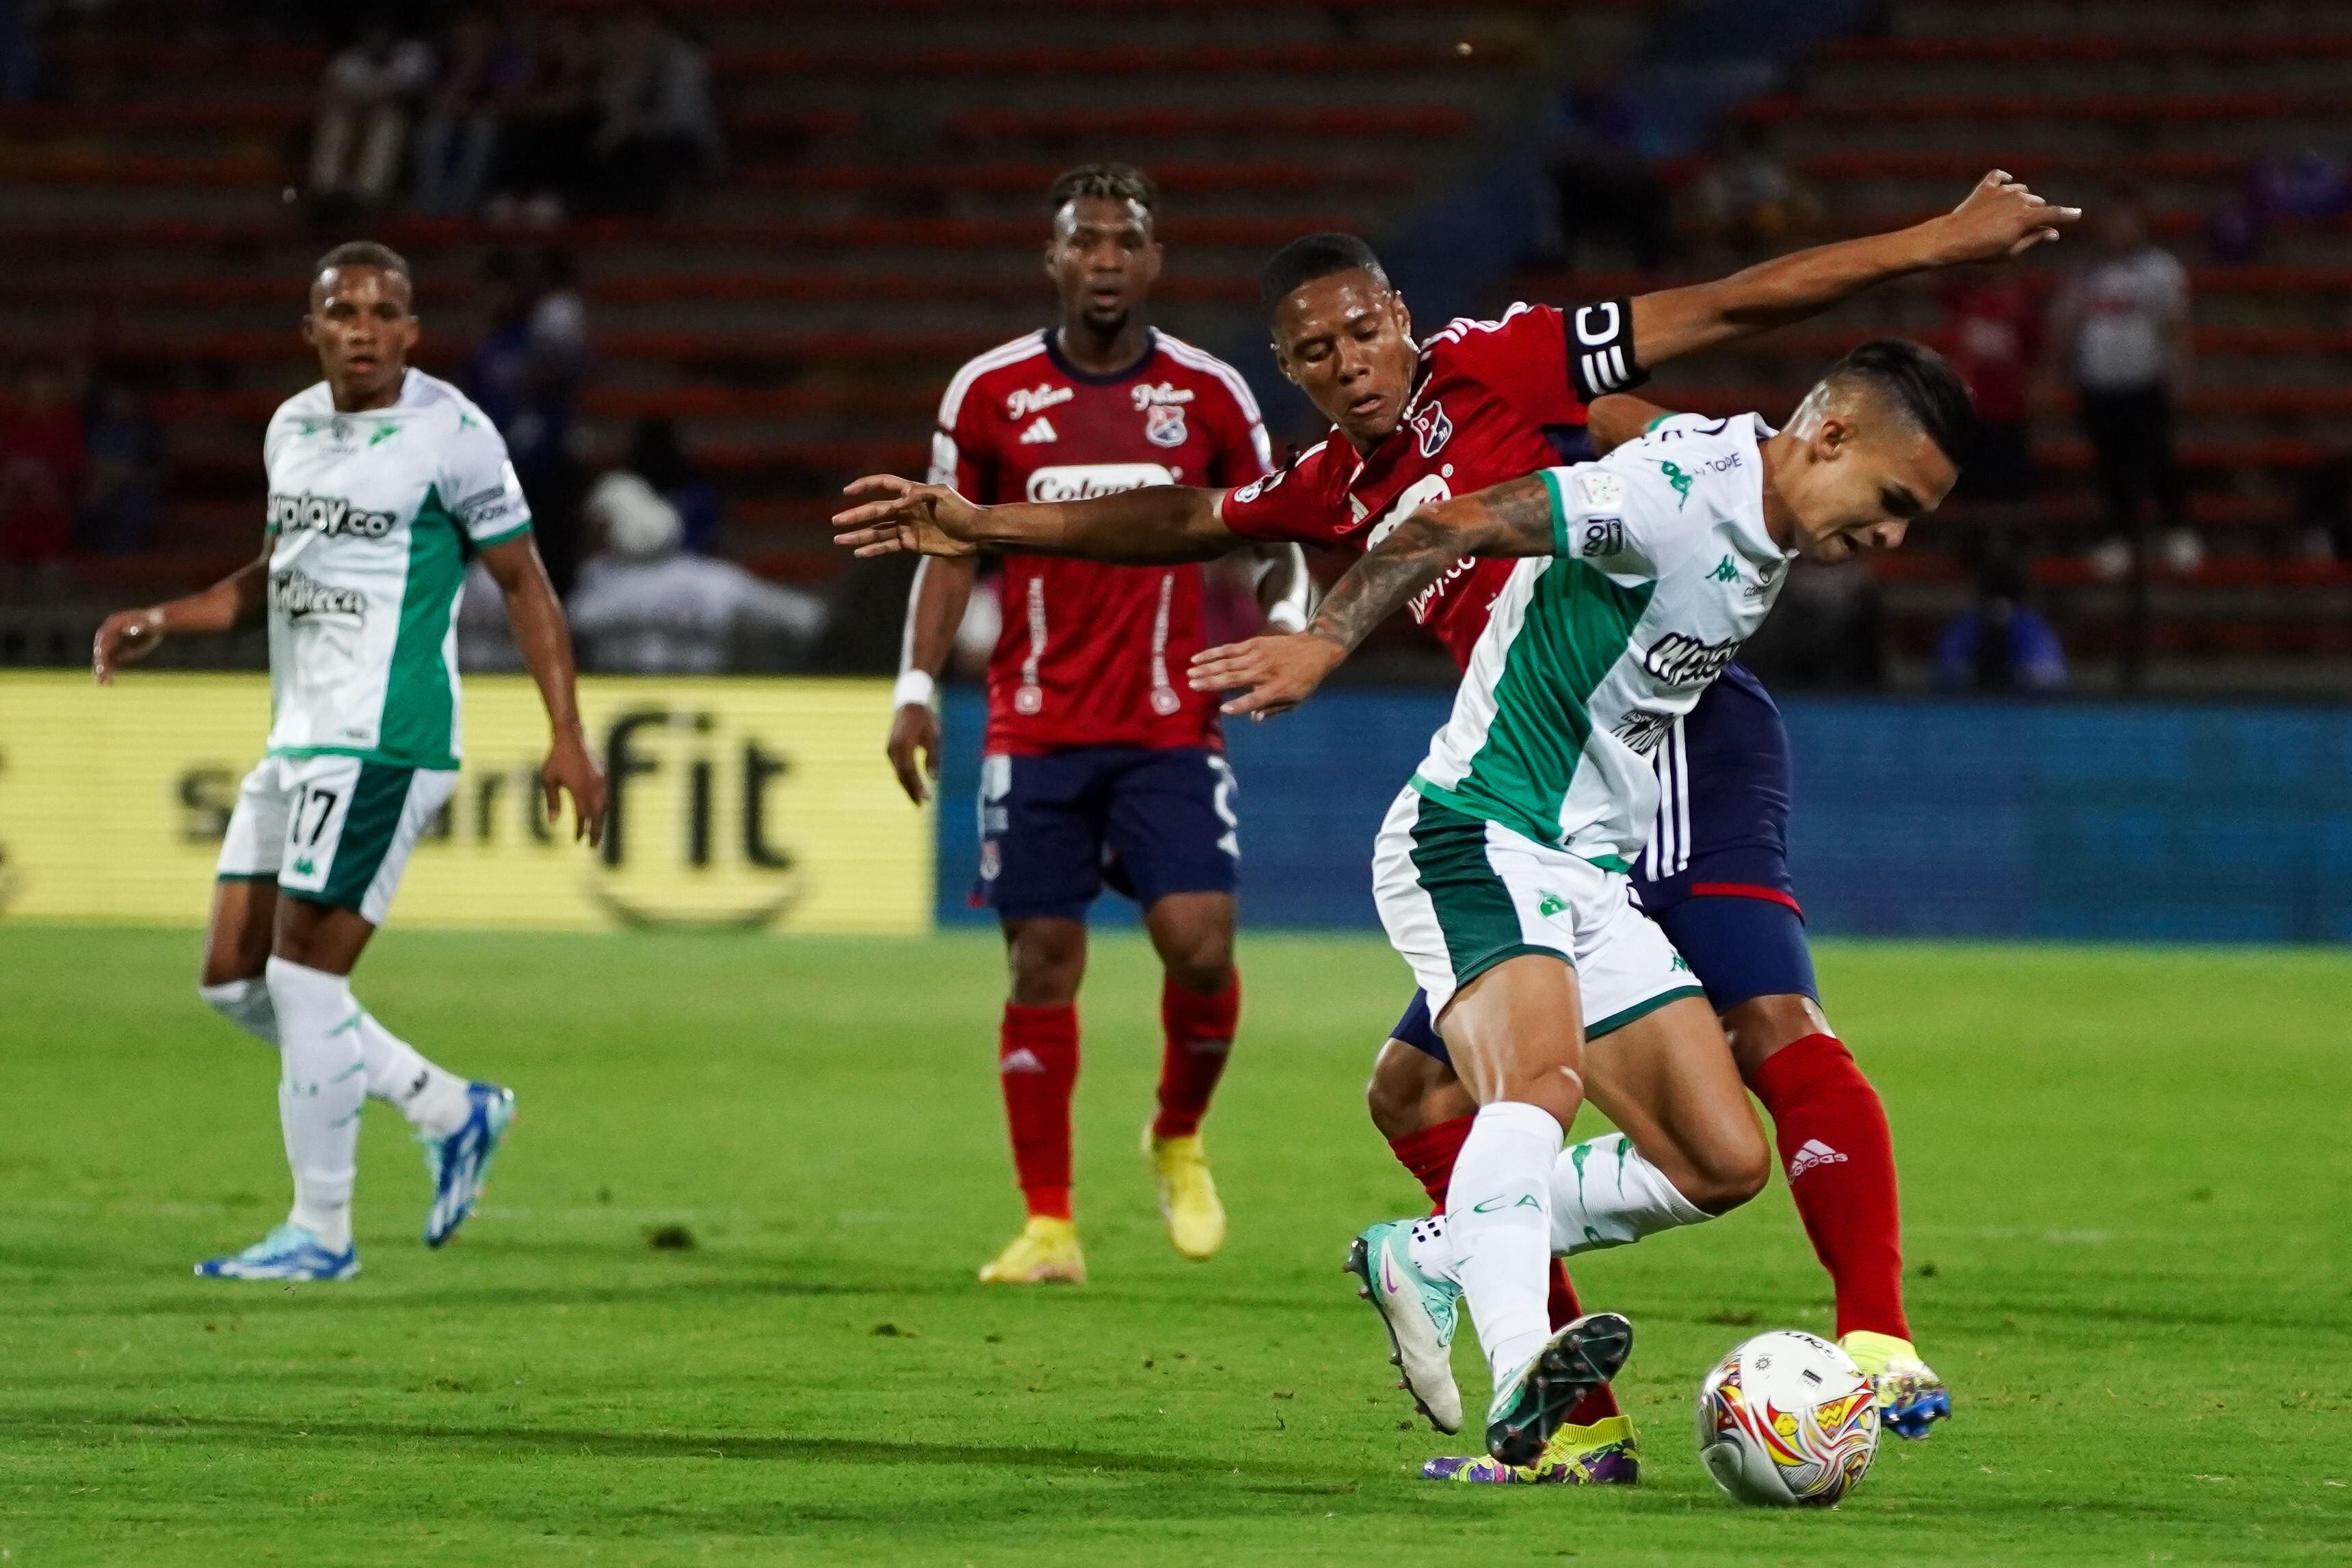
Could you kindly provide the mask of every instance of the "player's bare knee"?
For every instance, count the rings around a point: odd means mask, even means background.
[[[1087,953],[1085,927],[1073,920],[1027,921],[1007,932],[1007,963],[1011,999],[1017,1005],[1032,1007],[1060,1007],[1074,1001],[1083,977]]]
[[[1203,996],[1213,996],[1227,988],[1234,977],[1230,941],[1219,941],[1203,942],[1197,949],[1164,957],[1163,966],[1168,979],[1182,990]]]

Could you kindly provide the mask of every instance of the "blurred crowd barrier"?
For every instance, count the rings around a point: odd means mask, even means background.
[[[1790,860],[1811,931],[1819,935],[2271,942],[2352,941],[2352,713],[2340,708],[1819,698],[1783,701],[1796,779]],[[1336,691],[1270,723],[1230,727],[1227,743],[1239,785],[1244,925],[1377,927],[1367,868],[1376,827],[1450,706],[1441,694]],[[982,715],[976,693],[955,692],[945,709],[948,760],[940,794],[939,913],[942,923],[989,918],[967,904],[977,858],[974,811]],[[1101,913],[1123,920],[1128,905],[1106,895]]]
[[[593,851],[546,820],[536,777],[548,743],[545,715],[527,677],[477,676],[464,687],[465,764],[457,793],[415,853],[391,921],[403,925],[567,929],[666,926],[902,935],[929,928],[933,901],[933,832],[893,785],[880,750],[889,714],[889,681],[583,677],[579,695],[590,738],[608,767],[613,803],[604,848]],[[74,672],[0,672],[0,918],[45,916],[180,925],[205,918],[213,868],[241,778],[260,755],[270,711],[264,675],[131,672],[110,690]]]

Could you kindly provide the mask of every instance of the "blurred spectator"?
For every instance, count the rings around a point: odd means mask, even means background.
[[[2032,498],[2032,476],[2029,394],[2032,372],[2040,357],[2040,324],[2035,304],[2022,275],[2012,267],[1969,271],[1953,279],[1944,291],[1953,335],[1950,361],[1971,392],[1977,417],[1975,444],[1961,469],[1959,489],[1970,500],[2017,510]]]
[[[2185,525],[2183,489],[2174,463],[2173,433],[2177,399],[2186,386],[2193,350],[2188,276],[2179,261],[2151,242],[2137,207],[2128,197],[2118,197],[2099,222],[2097,259],[2060,291],[2053,307],[2050,343],[2075,392],[2083,425],[2094,449],[2110,538],[2101,548],[2113,559],[2118,546],[2138,557],[2143,534],[2138,503],[2144,495],[2156,505],[2165,527],[2163,555],[2175,570],[2192,570],[2202,556],[2199,539]]]
[[[2352,560],[2352,449],[2338,449],[2308,472],[2298,484],[2297,519],[2301,535],[2297,553],[2310,560]]]
[[[585,564],[568,608],[572,626],[586,646],[589,666],[602,671],[654,674],[714,674],[731,667],[735,644],[748,636],[781,641],[791,652],[784,663],[796,664],[824,625],[824,603],[812,594],[764,581],[736,564],[683,552],[679,514],[642,476],[617,471],[602,478],[589,495],[585,514],[606,541],[606,549]]]
[[[2265,243],[2273,227],[2282,222],[2328,222],[2352,210],[2352,172],[2344,161],[2311,147],[2291,153],[2259,158],[2250,168],[2242,193],[2210,219],[2206,228],[2207,240],[2219,259],[2238,264],[2254,259]]]
[[[518,79],[524,58],[515,41],[503,35],[486,11],[467,5],[452,19],[445,37],[441,74],[419,121],[413,157],[415,204],[419,211],[434,214],[468,214],[479,204],[494,164],[499,140],[498,99]]]
[[[1872,690],[1881,685],[1884,676],[1883,604],[1877,580],[1861,560],[1852,559],[1834,566],[1797,562],[1769,619],[1741,652],[1741,660],[1772,689]]]
[[[1636,268],[1653,273],[1665,263],[1671,238],[1667,193],[1643,150],[1639,102],[1620,86],[1618,63],[1603,53],[1579,54],[1576,73],[1552,103],[1545,127],[1550,178],[1557,196],[1567,262],[1580,266],[1579,251],[1585,241],[1609,239],[1623,243]]]
[[[532,512],[540,549],[559,591],[570,591],[578,566],[578,513],[584,479],[573,448],[576,400],[587,371],[585,309],[576,286],[576,268],[567,253],[550,249],[528,266],[511,251],[492,252],[485,266],[491,329],[478,346],[467,370],[467,392],[501,431]]]
[[[721,519],[721,503],[718,491],[695,467],[671,419],[648,416],[635,423],[625,467],[643,477],[677,510],[682,521],[684,548],[698,554],[715,553]]]
[[[636,5],[609,24],[603,37],[594,95],[599,122],[593,147],[600,164],[600,205],[629,215],[652,215],[665,210],[680,183],[693,174],[715,172],[725,152],[710,95],[709,65],[701,48],[648,6]]]
[[[0,406],[0,561],[29,566],[62,558],[72,549],[75,501],[81,490],[87,467],[87,452],[80,416],[74,403],[67,374],[57,365],[34,361],[21,369],[11,395]]]
[[[0,103],[29,102],[42,97],[47,83],[40,26],[45,8],[38,0],[0,0]]]
[[[1780,154],[1777,136],[1770,127],[1757,120],[1733,116],[1721,125],[1718,154],[1703,167],[1690,189],[1687,223],[1694,242],[1710,251],[1742,260],[1783,252],[1804,244],[1821,225],[1823,205],[1815,191]]]
[[[124,553],[145,548],[161,488],[163,444],[162,428],[149,416],[135,388],[118,378],[102,379],[91,402],[87,428],[88,476],[82,503],[82,538],[87,548],[107,553]]]
[[[398,37],[388,21],[373,20],[358,41],[331,57],[324,71],[310,169],[310,191],[328,214],[346,205],[374,206],[386,199],[398,174],[408,135],[411,107],[430,82],[433,68],[431,51],[421,40]]]
[[[547,227],[560,221],[576,204],[592,172],[590,146],[597,127],[591,95],[593,56],[586,35],[566,16],[526,9],[518,12],[509,39],[513,57],[499,93],[499,146],[493,195],[486,213],[494,222]]]
[[[2013,557],[1995,556],[1987,561],[1979,576],[1976,606],[1952,622],[1940,636],[1935,653],[1935,680],[1939,690],[1989,693],[2051,693],[2065,687],[2068,671],[2057,634],[2048,621],[2029,607],[2029,573]]]

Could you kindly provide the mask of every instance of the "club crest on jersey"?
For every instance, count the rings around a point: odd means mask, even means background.
[[[1042,383],[1034,388],[1016,390],[1006,397],[1006,416],[1008,421],[1016,422],[1048,408],[1072,400],[1075,395],[1074,389],[1066,385],[1055,386],[1049,383]]]
[[[1183,407],[1178,405],[1153,403],[1145,408],[1144,434],[1147,440],[1156,445],[1171,448],[1184,444],[1189,436]]]
[[[1416,433],[1417,449],[1423,458],[1434,457],[1454,434],[1454,427],[1441,402],[1433,400],[1411,416],[1410,423]]]
[[[1734,660],[1742,643],[1738,638],[1710,644],[1681,633],[1667,633],[1643,654],[1642,664],[1650,674],[1672,685],[1703,685],[1716,678]]]

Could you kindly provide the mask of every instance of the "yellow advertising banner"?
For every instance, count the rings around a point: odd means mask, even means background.
[[[464,684],[465,762],[454,798],[420,844],[389,917],[394,925],[558,929],[650,925],[887,934],[927,931],[933,909],[934,827],[898,789],[882,754],[891,684],[876,680],[585,677],[580,685],[583,719],[608,776],[612,802],[605,847],[593,852],[545,821],[536,779],[548,732],[537,693],[525,676],[475,676]],[[270,707],[266,676],[130,671],[110,689],[76,672],[0,673],[0,915],[195,924],[205,916],[215,861],[242,777],[260,756]]]

